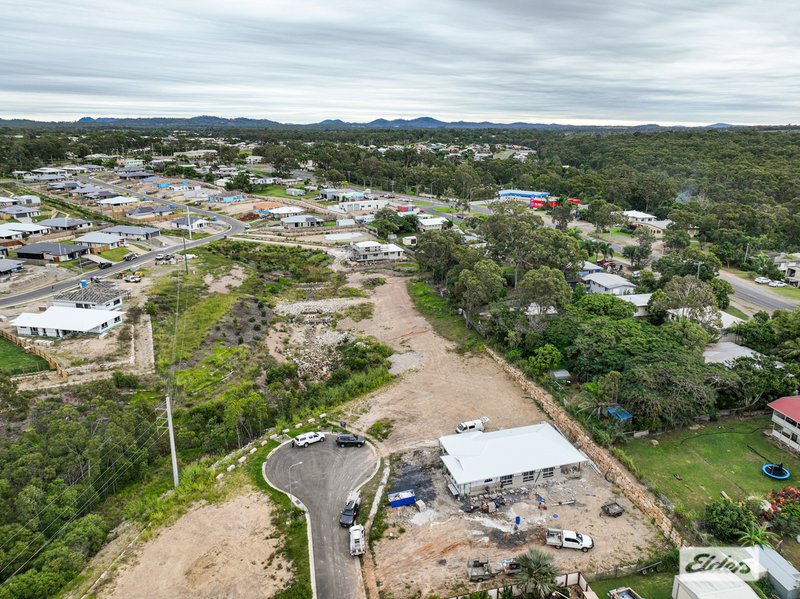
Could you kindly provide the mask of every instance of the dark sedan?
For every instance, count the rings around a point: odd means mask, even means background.
[[[337,446],[342,447],[351,446],[362,447],[366,442],[364,438],[357,435],[351,434],[341,434],[337,436],[336,441]]]

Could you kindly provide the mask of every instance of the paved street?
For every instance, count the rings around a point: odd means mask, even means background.
[[[190,212],[216,218],[218,222],[222,222],[228,225],[229,230],[221,233],[200,239],[161,248],[141,255],[136,259],[129,262],[120,262],[109,268],[101,270],[96,268],[92,269],[58,283],[0,299],[0,307],[9,307],[45,298],[68,289],[74,288],[78,281],[94,276],[107,277],[142,265],[155,259],[156,254],[172,253],[201,246],[223,238],[227,235],[237,235],[245,230],[244,224],[233,218],[197,208],[191,207]],[[114,185],[92,178],[85,178],[95,186],[108,188],[120,193],[164,204],[172,204],[177,212],[188,208],[184,205],[136,193],[122,186]]]
[[[326,441],[312,445],[305,449],[293,447],[288,443],[274,452],[266,464],[266,474],[270,482],[284,492],[290,491],[304,503],[310,514],[317,594],[318,599],[353,599],[363,596],[358,559],[349,555],[349,531],[338,524],[340,513],[349,492],[368,479],[374,471],[378,458],[371,446],[338,448],[335,444],[334,435],[328,434]],[[362,509],[369,510],[370,505],[362,505]]]
[[[738,276],[720,269],[719,277],[732,285],[734,289],[734,298],[741,303],[751,306],[758,310],[763,310],[769,312],[780,309],[788,310],[792,310],[798,307],[798,304],[782,298],[773,293],[769,287],[765,286],[761,286],[751,281],[744,280]]]

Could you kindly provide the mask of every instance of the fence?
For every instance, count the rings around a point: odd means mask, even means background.
[[[598,599],[596,594],[591,588],[589,584],[580,572],[575,572],[571,573],[559,575],[555,578],[556,584],[561,587],[565,587],[574,592],[574,596],[580,599]],[[512,583],[489,589],[485,589],[486,596],[492,599],[498,599],[503,596],[502,592],[510,590],[513,597],[519,597],[525,595],[523,587]],[[448,599],[469,599],[473,596],[472,592],[448,597]]]
[[[67,378],[67,373],[53,357],[42,349],[31,344],[27,341],[7,331],[0,329],[0,337],[4,338],[25,350],[26,352],[31,353],[40,357],[46,361],[51,370],[55,370],[59,376],[65,379]],[[24,373],[16,376],[23,376],[30,373]]]
[[[534,400],[556,424],[570,442],[583,452],[600,470],[608,481],[616,485],[622,492],[675,546],[680,547],[685,544],[683,538],[667,515],[657,504],[655,499],[649,491],[618,464],[608,451],[596,444],[580,424],[576,422],[562,406],[558,405],[552,396],[540,387],[533,383],[519,370],[493,351],[487,348],[488,353],[515,381],[527,391]]]

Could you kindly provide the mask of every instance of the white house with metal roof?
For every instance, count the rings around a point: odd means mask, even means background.
[[[91,232],[76,238],[74,241],[81,244],[94,248],[108,247],[110,249],[126,245],[126,241],[122,236],[98,231],[99,232]]]
[[[98,310],[114,310],[121,307],[124,299],[128,297],[130,293],[128,290],[109,285],[92,284],[74,290],[65,292],[55,296],[52,301],[53,306]]]
[[[634,293],[636,285],[620,275],[599,272],[601,273],[590,273],[581,277],[582,280],[586,285],[588,293],[598,293],[616,295],[624,295]]]
[[[113,197],[102,199],[97,202],[99,205],[110,206],[118,206],[139,203],[140,200],[136,198],[127,196],[117,196]]]
[[[128,239],[141,240],[146,240],[160,235],[160,230],[153,227],[129,225],[118,225],[101,230],[103,233],[119,235],[120,236]]]
[[[57,306],[51,306],[45,312],[29,313],[23,313],[10,323],[17,327],[17,334],[21,336],[36,336],[61,338],[77,334],[101,334],[121,324],[124,314],[123,312],[114,310],[99,310]]]
[[[465,496],[524,486],[532,486],[577,473],[588,458],[567,441],[551,424],[545,422],[527,426],[490,432],[479,431],[445,436],[440,438],[441,460],[444,466],[449,489],[454,495]]]
[[[402,248],[394,244],[382,244],[376,241],[363,241],[352,244],[351,249],[351,260],[358,263],[393,260],[398,260],[403,259],[405,252]]]

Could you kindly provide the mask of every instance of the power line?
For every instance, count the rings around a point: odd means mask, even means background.
[[[9,577],[2,585],[7,585],[13,577],[17,574],[32,560],[38,555],[71,523],[78,517],[94,498],[93,495],[78,509],[72,517],[60,527],[53,536],[49,539],[37,550],[18,568]],[[118,478],[132,466],[135,462],[132,460],[127,466],[117,473],[103,485],[101,489],[95,490],[93,494],[99,496],[104,491]],[[31,541],[0,570],[0,575],[19,557],[34,543]],[[134,453],[134,456],[151,448],[147,447],[142,447]],[[156,436],[154,433],[148,440],[148,442]],[[163,433],[156,438],[157,442],[163,435]]]
[[[36,513],[31,519],[37,518],[41,515],[58,500],[61,499],[66,492],[73,488],[74,485],[70,485],[55,497],[45,506],[36,512]],[[98,480],[109,471],[124,454],[124,453],[119,456],[97,476]],[[155,429],[157,425],[150,423],[151,429],[146,429],[132,442],[137,445],[140,439],[147,433]],[[11,538],[6,541],[0,549],[4,549],[16,538],[21,534],[22,530],[18,530]],[[86,487],[75,499],[76,504],[80,498],[90,487]],[[124,449],[119,442],[112,443],[124,451]],[[100,448],[111,439],[109,438],[101,444]],[[102,458],[97,463],[102,463]],[[104,455],[108,456],[109,451]]]

